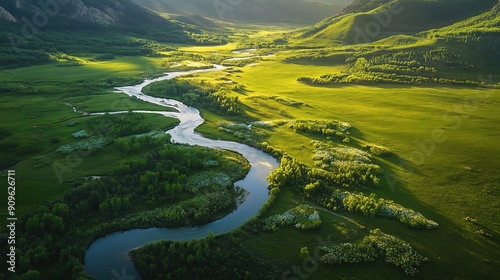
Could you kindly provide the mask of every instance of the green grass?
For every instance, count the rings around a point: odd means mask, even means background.
[[[496,236],[500,230],[500,226],[497,220],[499,208],[497,178],[498,161],[495,155],[500,154],[500,147],[495,143],[499,136],[500,115],[492,113],[500,109],[500,90],[437,86],[341,86],[313,87],[297,83],[295,79],[304,73],[310,74],[341,71],[343,67],[305,66],[268,61],[252,67],[244,67],[238,77],[230,77],[235,81],[246,86],[244,94],[235,92],[247,108],[247,114],[253,119],[266,120],[289,119],[330,119],[346,121],[354,126],[353,134],[354,144],[372,143],[388,147],[396,155],[386,158],[376,158],[376,162],[398,179],[393,191],[384,178],[381,186],[373,191],[382,197],[392,199],[406,207],[411,208],[438,222],[441,226],[435,231],[412,231],[394,221],[353,216],[369,228],[380,227],[383,231],[397,236],[409,242],[432,261],[421,266],[422,275],[416,278],[429,279],[491,277],[495,272],[498,261],[498,238],[488,239],[474,232],[481,229]],[[266,256],[300,264],[295,258],[299,252],[300,246],[307,245],[302,234],[292,229],[247,241],[255,250]],[[295,133],[285,125],[273,129],[273,134],[265,141],[311,165],[313,150],[310,137]],[[447,138],[444,143],[435,143],[435,150],[421,159],[415,156],[419,149],[415,141],[431,141],[435,129],[443,129]],[[360,280],[375,275],[386,275],[379,265],[357,265],[355,274]],[[287,106],[277,102],[262,102],[274,95],[299,100],[308,105],[299,107]],[[271,213],[279,213],[294,206],[298,198],[290,199],[281,199],[270,209]],[[329,273],[343,271],[348,268],[336,267],[332,269],[322,268],[314,279],[321,279]],[[397,269],[386,268],[391,275],[397,278],[404,278],[404,273],[398,274]],[[459,107],[473,101],[477,101],[477,107]],[[469,216],[477,219],[477,225],[463,219]],[[208,122],[199,131],[208,130],[212,123]],[[279,114],[280,109],[286,111],[286,117]],[[295,245],[286,246],[285,239]]]
[[[173,109],[166,107],[149,103],[147,102],[131,98],[122,93],[106,93],[101,95],[78,97],[73,97],[65,98],[64,100],[72,104],[80,111],[91,112],[89,113],[98,112],[120,111],[137,110],[162,111],[174,111]]]
[[[431,261],[421,266],[421,274],[414,279],[466,279],[493,278],[500,263],[498,235],[500,231],[498,220],[500,206],[498,181],[500,120],[500,90],[439,86],[382,85],[366,86],[355,85],[309,86],[295,81],[304,75],[315,77],[328,73],[339,73],[347,69],[346,65],[280,63],[279,56],[260,60],[257,65],[242,67],[242,71],[225,76],[224,72],[210,72],[186,79],[206,79],[210,82],[224,84],[219,78],[223,76],[245,87],[241,90],[229,92],[238,97],[245,112],[243,116],[227,118],[202,110],[206,122],[197,130],[210,138],[238,140],[233,136],[216,129],[219,120],[230,120],[235,122],[289,120],[342,120],[353,125],[351,146],[360,146],[367,143],[388,147],[394,155],[374,158],[387,174],[393,174],[398,183],[392,187],[383,177],[379,187],[369,191],[420,212],[441,225],[438,229],[430,231],[411,230],[396,221],[382,218],[370,218],[344,212],[336,213],[320,210],[324,226],[317,231],[307,233],[291,228],[283,228],[273,233],[252,234],[245,243],[258,255],[266,259],[275,259],[291,266],[301,264],[299,257],[300,248],[306,246],[312,251],[317,244],[316,237],[326,239],[330,234],[335,242],[352,242],[363,237],[370,229],[379,228],[408,242]],[[66,96],[49,94],[18,96],[4,93],[0,96],[3,126],[19,136],[36,136],[41,144],[40,154],[50,154],[54,160],[65,162],[67,157],[52,152],[61,145],[73,141],[70,133],[89,128],[86,119],[75,114],[63,101],[70,101],[80,110],[92,112],[136,109],[149,110],[165,110],[165,108],[131,100],[124,95],[106,92],[98,95],[69,97],[70,91]],[[88,80],[135,76],[156,71],[161,60],[153,58],[126,57],[106,62],[93,62],[77,67],[57,67],[53,64],[0,71],[0,82],[47,81],[71,82],[79,79]],[[17,170],[19,214],[40,202],[58,197],[69,187],[57,180],[51,166],[34,169],[29,155],[20,155],[22,162],[11,168]],[[383,279],[407,279],[397,268],[378,263],[339,266],[331,268],[321,266],[308,279]],[[310,143],[315,137],[296,133],[286,125],[267,129],[268,135],[263,141],[283,150],[312,167],[314,149]],[[106,174],[123,156],[111,145],[98,153],[69,161],[70,169],[65,178]],[[283,212],[299,204],[310,203],[289,190],[284,190],[263,217]],[[415,141],[429,141],[437,128],[448,138],[442,143],[435,143],[435,150],[422,158],[414,157],[421,154]],[[401,35],[383,40],[379,44],[389,46],[402,42],[412,42],[410,47],[427,47],[434,42]],[[228,53],[236,44],[215,47],[187,47],[182,50],[207,54],[214,52]],[[148,115],[145,120],[161,127],[175,124],[162,116]],[[273,96],[301,101],[303,105],[288,105],[277,100]],[[492,234],[493,238],[487,238],[476,233],[480,228]],[[478,101],[475,107],[460,107],[470,101]],[[66,125],[71,119],[79,123],[72,127]],[[466,222],[465,217],[477,219],[476,223]],[[55,136],[61,141],[56,144],[49,142]]]
[[[104,79],[113,78],[121,76],[131,76],[160,73],[161,58],[154,58],[134,56],[119,57],[119,58],[109,61],[93,62],[88,60],[86,64],[79,66],[62,66],[56,63],[18,68],[5,70],[0,71],[0,81],[67,81]]]
[[[20,163],[9,168],[16,170],[18,182],[17,198],[20,202],[16,212],[20,215],[38,203],[58,197],[68,188],[59,179],[51,165],[34,169],[32,157],[39,155],[47,155],[53,160],[68,168],[64,174],[63,179],[75,178],[84,176],[105,175],[119,161],[123,159],[123,155],[111,145],[93,155],[64,156],[54,151],[62,145],[80,140],[72,138],[71,134],[84,129],[89,133],[94,134],[87,121],[94,116],[83,116],[78,113],[74,113],[71,107],[64,104],[62,96],[34,95],[17,96],[13,94],[5,94],[0,97],[3,122],[0,127],[13,133],[9,138],[15,140],[21,138],[33,139],[40,149],[35,153],[16,154],[9,150],[3,148],[0,152],[0,158],[13,158]],[[91,111],[112,111],[133,109],[148,110],[165,110],[164,107],[153,105],[145,102],[133,101],[123,94],[113,93],[86,97],[74,103],[78,108]],[[167,130],[178,124],[178,120],[154,114],[145,114],[144,122],[159,130]],[[74,126],[69,126],[69,122],[75,122]],[[58,138],[57,142],[51,141]]]

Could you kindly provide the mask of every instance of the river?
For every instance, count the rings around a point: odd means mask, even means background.
[[[194,132],[195,128],[205,122],[197,109],[186,105],[179,101],[148,96],[141,93],[144,87],[152,83],[175,78],[183,75],[204,72],[221,70],[225,67],[217,65],[213,68],[200,70],[167,73],[159,78],[146,80],[139,85],[115,88],[120,92],[147,102],[175,109],[178,112],[138,111],[136,112],[161,114],[167,117],[177,117],[180,121],[179,125],[166,132],[172,135],[173,142],[232,150],[242,154],[251,164],[250,171],[244,179],[234,183],[250,193],[242,204],[233,212],[220,219],[204,225],[195,227],[134,229],[122,232],[117,232],[98,239],[90,245],[85,257],[85,272],[97,280],[119,280],[123,279],[132,280],[141,279],[128,255],[131,250],[152,242],[163,240],[170,240],[174,241],[196,239],[207,236],[211,232],[216,235],[229,232],[239,227],[252,217],[257,215],[263,204],[267,201],[269,194],[267,189],[268,183],[266,179],[270,172],[278,166],[277,160],[269,155],[249,146],[234,142],[208,139]]]

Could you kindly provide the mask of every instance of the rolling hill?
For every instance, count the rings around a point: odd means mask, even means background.
[[[296,36],[300,44],[314,44],[319,45],[367,43],[397,34],[409,34],[442,27],[476,16],[491,9],[499,1],[495,0],[476,1],[472,0],[454,0],[432,1],[410,0],[373,0],[367,1],[357,0],[343,10],[341,14],[328,18],[314,25],[299,32]]]

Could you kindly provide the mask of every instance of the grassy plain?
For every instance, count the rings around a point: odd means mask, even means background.
[[[300,265],[299,252],[301,247],[309,246],[311,251],[317,243],[316,237],[324,239],[331,235],[334,242],[351,242],[360,238],[373,228],[379,228],[408,242],[431,261],[422,265],[420,275],[415,279],[487,279],[498,273],[499,262],[498,217],[500,207],[498,179],[498,157],[500,150],[497,140],[500,136],[500,115],[494,113],[500,110],[500,91],[460,87],[387,85],[365,86],[310,86],[296,82],[297,78],[304,75],[315,76],[343,71],[345,66],[282,63],[276,58],[266,58],[253,65],[241,68],[242,72],[237,72],[227,75],[223,72],[204,73],[187,79],[206,79],[214,83],[222,83],[219,78],[224,76],[243,86],[243,90],[231,91],[231,95],[238,96],[246,113],[245,117],[231,118],[235,121],[316,120],[342,120],[354,125],[352,146],[371,143],[387,147],[394,155],[374,160],[390,175],[379,187],[370,191],[420,212],[441,225],[437,230],[427,231],[410,230],[398,222],[379,218],[370,218],[348,213],[337,214],[322,210],[323,228],[307,234],[291,228],[283,228],[274,233],[250,234],[246,244],[265,259],[275,259],[291,265]],[[87,127],[83,118],[78,127],[67,127],[65,122],[78,117],[56,96],[22,96],[2,95],[1,110],[7,112],[4,126],[17,134],[36,135],[44,141],[42,153],[51,153],[60,145],[72,140],[70,133]],[[156,69],[158,60],[146,58],[119,58],[118,60],[73,67],[38,66],[0,71],[0,81],[50,80],[71,81],[78,79],[99,79],[124,75],[136,75]],[[34,204],[60,195],[68,187],[56,180],[50,166],[35,169],[27,158],[13,168],[20,174],[31,174],[19,177],[19,201],[23,201],[22,213]],[[407,278],[399,269],[378,263],[330,267],[320,266],[309,279],[340,279]],[[312,166],[313,149],[310,136],[296,133],[285,125],[271,128],[265,141]],[[72,178],[93,175],[103,175],[122,157],[111,146],[98,153],[85,158],[68,176]],[[77,97],[73,104],[87,111],[107,111],[113,102],[126,103],[126,109],[154,109],[147,105],[130,101],[125,97],[110,92],[88,97]],[[266,215],[280,213],[306,201],[290,191],[283,191]],[[198,130],[213,138],[237,139],[216,129],[217,122],[225,118],[203,110],[206,123]],[[200,47],[183,49],[192,52],[229,52],[235,45],[217,47]],[[276,100],[275,96],[302,102],[302,105],[287,105]],[[162,126],[166,120],[157,116],[148,116],[147,120]],[[61,142],[56,145],[47,143],[53,137],[59,137]],[[478,234],[479,229],[493,236],[489,237]],[[435,132],[440,131],[439,141],[433,140]],[[474,223],[465,221],[466,216],[476,219]],[[55,160],[67,160],[61,156],[56,156]]]
[[[33,156],[38,155],[45,155],[69,168],[63,175],[64,180],[85,176],[104,175],[124,156],[111,145],[97,153],[76,158],[67,157],[55,151],[62,145],[77,141],[70,134],[83,129],[92,134],[88,121],[93,116],[84,116],[81,112],[99,112],[137,110],[169,111],[168,108],[133,99],[123,94],[114,93],[111,87],[102,88],[100,93],[89,95],[75,95],[70,85],[78,81],[90,81],[109,78],[120,78],[126,80],[132,75],[143,75],[154,65],[154,59],[138,57],[127,57],[107,62],[91,62],[82,66],[59,67],[55,64],[26,67],[0,71],[0,80],[11,85],[2,91],[0,109],[3,113],[0,128],[12,134],[3,136],[0,142],[24,140],[37,146],[37,153],[22,153],[18,154],[6,146],[2,146],[0,157],[3,164],[13,160],[19,163],[9,168],[17,171],[18,179],[17,197],[20,202],[16,210],[19,215],[30,209],[36,204],[59,196],[69,187],[57,178],[56,173],[51,166],[33,168]],[[59,85],[66,90],[56,93],[45,92],[38,94],[21,94],[10,92],[10,90],[22,85],[27,82],[36,87],[46,83]],[[167,129],[176,125],[179,121],[158,115],[146,114],[143,122],[151,125],[157,129]],[[75,106],[78,112],[74,112],[72,106]],[[75,125],[69,126],[72,121]]]
[[[419,231],[409,230],[393,221],[374,219],[343,213],[343,216],[351,217],[370,228],[380,228],[409,242],[425,255],[431,258],[431,263],[423,263],[419,279],[490,278],[497,273],[499,241],[497,235],[500,230],[498,215],[500,190],[497,183],[498,156],[500,151],[498,144],[500,116],[494,113],[500,110],[500,91],[460,87],[384,85],[370,86],[335,86],[315,87],[298,83],[296,79],[306,73],[311,76],[342,71],[342,66],[332,67],[309,65],[286,64],[273,60],[261,62],[257,65],[242,68],[242,72],[231,75],[230,79],[244,86],[244,92],[233,92],[244,104],[249,120],[271,121],[280,119],[339,120],[348,122],[354,126],[352,146],[371,143],[388,147],[395,155],[375,160],[384,170],[388,177],[382,180],[380,187],[371,191],[411,208],[440,223],[440,227],[434,231]],[[282,260],[286,262],[300,264],[298,258],[300,246],[309,244],[304,234],[293,229],[283,229],[273,234],[258,235],[248,241],[249,245],[265,256]],[[311,138],[294,132],[286,126],[274,127],[266,141],[311,165],[314,149],[310,144]],[[352,269],[356,270],[355,276],[365,280],[375,275],[386,278],[404,278],[403,274],[392,273],[393,268],[383,269],[380,265],[370,264],[319,269],[313,278],[322,279],[334,271],[339,273],[339,278],[352,276]],[[301,199],[290,193],[284,193],[270,209],[271,213],[292,207]],[[269,99],[270,96],[278,96],[303,102],[301,106],[289,106]],[[207,122],[199,131],[216,131],[208,127],[217,123],[217,116],[207,115]],[[212,80],[217,77],[217,73],[202,74]],[[481,230],[493,236],[487,238],[475,232]],[[464,221],[467,216],[478,220],[473,223]],[[311,235],[326,236],[322,230]],[[328,220],[332,218],[327,213],[321,213]]]

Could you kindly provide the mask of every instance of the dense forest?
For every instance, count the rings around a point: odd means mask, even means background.
[[[242,114],[238,100],[238,97],[232,97],[223,89],[219,89],[207,83],[196,84],[185,81],[180,81],[176,79],[173,79],[152,84],[144,89],[144,93],[156,97],[163,97],[176,98],[188,105],[197,106],[201,108],[206,109],[220,115],[238,115]]]
[[[217,279],[225,278],[238,279],[275,279],[280,278],[283,268],[278,264],[261,259],[257,257],[240,243],[245,238],[244,234],[238,233],[229,234],[215,237],[211,235],[203,239],[180,242],[163,241],[145,246],[137,250],[132,251],[131,255],[137,267],[141,272],[141,276],[145,279],[159,278],[166,279]]]
[[[19,265],[19,275],[18,279],[40,275],[37,270],[48,264],[55,263],[61,264],[60,277],[75,279],[87,279],[82,265],[85,249],[93,240],[108,233],[133,227],[148,227],[152,226],[169,227],[193,224],[202,224],[214,219],[222,212],[234,209],[241,192],[233,187],[232,183],[245,175],[249,167],[246,161],[234,153],[203,148],[170,144],[170,136],[165,134],[147,135],[118,138],[116,144],[125,154],[134,151],[140,151],[144,154],[117,163],[111,174],[94,180],[81,178],[66,182],[74,187],[65,193],[60,199],[44,203],[24,215],[18,222],[19,231],[24,233],[17,242],[18,252],[23,252]],[[108,117],[102,117],[96,124],[106,121]]]

